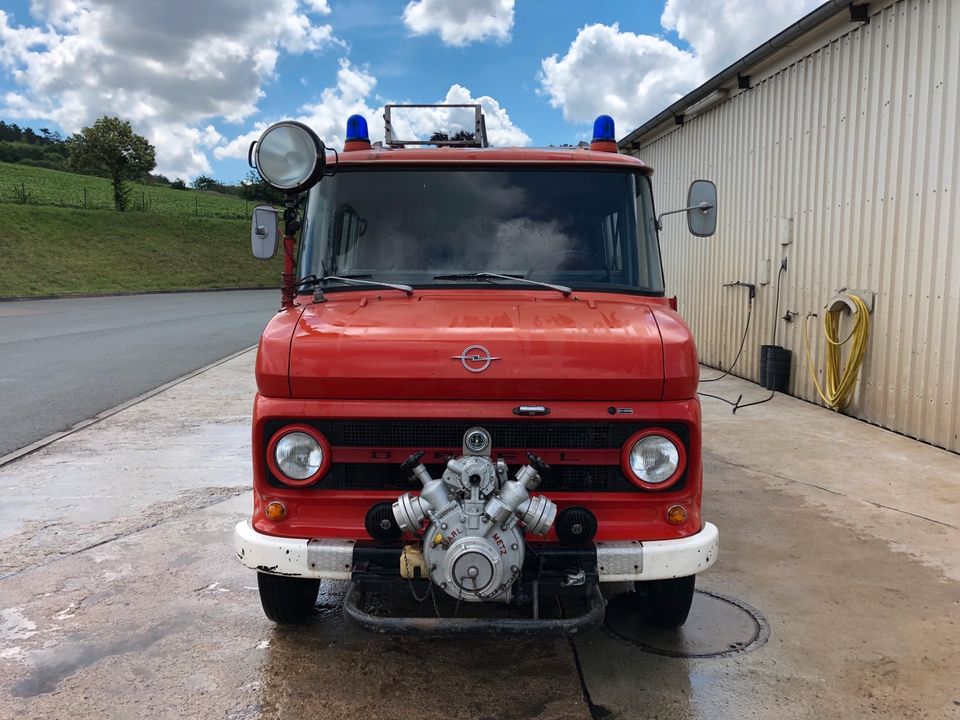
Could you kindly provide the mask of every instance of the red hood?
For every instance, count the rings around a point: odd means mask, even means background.
[[[635,296],[601,295],[565,298],[553,292],[473,291],[419,291],[410,297],[392,292],[341,292],[328,294],[326,303],[307,304],[294,329],[290,347],[289,386],[292,397],[338,399],[506,399],[532,403],[549,400],[661,400],[664,388],[664,347],[652,307]],[[481,372],[470,372],[459,358],[463,354],[493,357]],[[476,369],[486,362],[468,359],[465,364]]]

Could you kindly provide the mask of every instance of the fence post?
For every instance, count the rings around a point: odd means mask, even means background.
[[[198,197],[199,196],[195,195],[195,216],[199,216]]]
[[[87,189],[85,186],[83,189],[83,205],[84,209],[87,209],[88,205],[87,193]]]

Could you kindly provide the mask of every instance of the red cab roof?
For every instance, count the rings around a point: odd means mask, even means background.
[[[367,164],[386,164],[390,163],[426,165],[437,164],[524,164],[539,165],[554,164],[587,165],[638,169],[648,173],[652,172],[651,168],[633,156],[575,148],[470,148],[450,147],[428,148],[373,148],[366,150],[340,151],[339,161],[342,165]],[[328,167],[334,160],[331,154],[328,158]]]

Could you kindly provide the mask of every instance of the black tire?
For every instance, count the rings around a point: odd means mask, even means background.
[[[258,572],[258,587],[263,611],[268,618],[276,623],[283,625],[303,624],[310,617],[318,596],[320,580],[281,576]]]
[[[635,582],[635,603],[643,621],[653,627],[668,629],[680,628],[687,620],[694,596],[696,575],[692,576],[661,580],[640,582]]]

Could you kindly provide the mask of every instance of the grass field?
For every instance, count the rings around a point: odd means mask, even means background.
[[[268,262],[252,259],[249,245],[249,221],[152,212],[118,212],[111,210],[88,210],[26,205],[4,204],[0,208],[3,221],[0,230],[0,297],[20,297],[50,294],[270,286],[278,287],[282,263],[280,256]]]
[[[0,208],[6,208],[11,204],[48,205],[64,207],[112,210],[113,206],[112,184],[109,179],[8,163],[0,163]],[[144,212],[167,215],[237,219],[247,219],[254,205],[237,197],[193,190],[177,190],[160,186],[130,183],[130,212]]]

